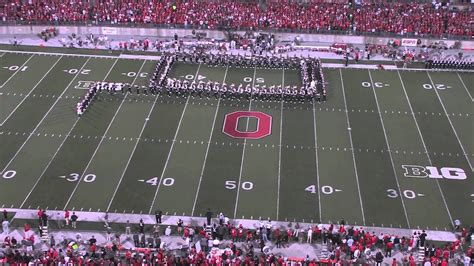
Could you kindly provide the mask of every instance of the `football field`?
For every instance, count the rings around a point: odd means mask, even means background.
[[[387,227],[450,230],[454,219],[460,219],[465,225],[474,222],[474,104],[474,73],[392,70],[342,69],[324,69],[328,91],[327,102],[271,102],[128,93],[100,93],[81,118],[77,116],[75,108],[91,81],[124,82],[147,86],[156,64],[155,60],[31,53],[0,52],[0,207],[30,209],[69,210],[120,213],[154,213],[157,208],[170,215],[203,217],[208,208],[234,218],[331,223],[343,218],[350,224]],[[206,65],[175,63],[169,77],[199,81],[216,81],[231,84],[302,85],[298,71],[285,69],[277,70],[255,68],[211,67]],[[239,138],[230,134],[226,128],[233,128],[235,132],[261,132],[266,125],[255,114],[268,116],[268,134],[259,138]],[[240,114],[235,121],[228,118],[233,114]]]

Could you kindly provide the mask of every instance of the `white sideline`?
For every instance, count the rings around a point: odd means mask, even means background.
[[[120,58],[120,56],[113,56],[101,55],[81,54],[65,53],[45,52],[24,51],[1,50],[0,50],[0,52],[8,53],[25,54],[41,55],[56,56],[63,56],[82,57],[102,58],[106,58],[115,59]],[[126,59],[131,59],[129,58],[123,58]]]

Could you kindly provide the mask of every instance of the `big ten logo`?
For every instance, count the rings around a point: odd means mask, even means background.
[[[464,180],[468,178],[464,170],[460,168],[448,167],[443,167],[439,169],[433,166],[425,166],[425,167],[417,165],[402,165],[402,168],[405,170],[404,175],[405,177],[418,178],[425,178],[427,177],[435,179],[441,179]]]
[[[238,111],[227,114],[225,117],[223,129],[224,133],[234,138],[258,139],[263,138],[271,134],[272,118],[271,116],[262,112],[252,111]],[[253,118],[257,119],[257,125],[255,131],[242,131],[238,129],[238,123],[240,118]]]

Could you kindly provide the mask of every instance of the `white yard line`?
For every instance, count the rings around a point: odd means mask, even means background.
[[[322,222],[322,213],[321,194],[320,182],[319,167],[318,148],[317,134],[316,117],[315,105],[315,101],[314,98],[312,103],[313,105],[313,123],[314,133],[315,151],[316,174],[317,181],[318,197],[319,217],[320,222]]]
[[[20,103],[16,105],[16,106],[13,110],[1,124],[0,122],[0,126],[4,126],[3,125],[13,114],[22,104],[29,96],[39,85],[44,79],[51,71],[57,64],[62,58],[62,56],[58,58],[58,59],[43,76],[29,92],[20,102]]]
[[[469,166],[472,172],[474,169],[469,159],[468,155],[465,150],[460,140],[453,124],[441,98],[437,90],[438,89],[432,89],[434,90],[443,109],[450,124],[452,129],[461,148]],[[437,88],[436,87],[433,81],[429,72],[426,72],[428,76],[433,87],[433,88]]]
[[[408,228],[411,228],[406,208],[405,203],[403,199],[402,193],[398,178],[397,173],[395,168],[390,146],[386,132],[383,119],[378,101],[376,92],[371,74],[370,70],[368,70],[369,75],[376,103],[379,116],[383,130],[384,135],[388,150],[392,168],[395,178],[402,205],[407,222]]]
[[[236,201],[234,211],[234,219],[236,219],[238,204],[240,193],[241,182],[243,169],[244,160],[245,156],[246,144],[247,138],[244,138],[244,145],[242,153],[240,170],[239,175],[239,177],[237,189]],[[254,73],[252,81],[252,88],[254,87],[255,81],[257,67],[254,68]],[[248,130],[249,120],[251,119],[247,118],[246,127],[246,133]],[[251,108],[252,98],[251,96],[249,103],[249,111],[251,111]]]
[[[463,80],[457,71],[457,75],[461,82],[465,90],[469,96],[472,102],[473,101],[474,101],[473,97],[472,96],[468,90]]]
[[[278,170],[277,199],[276,220],[279,220],[280,200],[281,177],[281,157],[282,137],[282,132],[283,116],[283,112],[284,102],[282,98],[281,102],[280,111],[280,126],[279,131],[280,129],[279,138],[279,144],[278,165]],[[285,79],[284,78],[285,69],[283,67],[282,74],[282,88],[284,88]]]
[[[14,160],[23,148],[33,135],[34,133],[39,127],[49,114],[65,93],[71,85],[74,80],[76,79],[80,72],[79,70],[78,72],[68,85],[63,91],[59,97],[57,97],[57,98],[53,104],[38,123],[34,129],[31,132],[27,138],[20,147],[12,158],[7,164],[1,172],[3,173],[9,166]],[[88,58],[81,68],[81,70],[82,70],[89,60]],[[57,63],[61,59],[58,59]],[[50,69],[51,70],[54,66]]]
[[[191,214],[191,216],[194,216],[195,208],[197,203],[198,197],[200,190],[200,188],[202,181],[207,160],[208,154],[210,147],[212,139],[212,135],[215,127],[215,124],[220,104],[220,99],[219,97],[218,101],[211,129],[210,135],[208,140],[207,145],[206,151],[203,164],[202,167],[199,181],[195,197]],[[225,83],[228,71],[228,67],[227,65],[222,84]]]
[[[433,165],[428,151],[422,134],[420,129],[416,118],[409,98],[407,94],[406,89],[404,83],[400,74],[400,72],[397,72],[404,92],[407,101],[414,121],[418,132],[430,165]],[[449,209],[442,189],[439,183],[438,179],[435,179],[437,185],[441,195],[444,204],[451,223],[454,228],[454,225],[450,210]]]
[[[80,184],[93,160],[105,138],[109,130],[121,108],[126,99],[129,94],[127,92],[123,98],[120,104],[110,122],[103,135],[102,136],[100,141],[85,168],[82,172],[81,175],[69,197],[63,209],[67,209],[66,208],[71,200]],[[140,68],[137,73],[141,73],[142,69],[146,62],[146,60],[144,60]],[[137,74],[131,84],[133,85],[136,81],[139,76],[139,74]]]
[[[34,57],[34,54],[30,56],[16,71],[1,85],[0,84],[0,88],[3,88],[17,73],[21,71],[26,64]]]
[[[341,85],[343,93],[343,98],[345,106],[345,111],[348,130],[350,142],[350,147],[352,155],[354,169],[356,180],[357,187],[358,191],[359,200],[361,208],[363,223],[364,227],[366,224],[365,219],[365,215],[362,200],[360,187],[357,169],[357,165],[355,160],[355,156],[353,142],[352,138],[351,129],[348,113],[348,109],[346,100],[344,84],[342,76],[342,72],[340,68],[339,72],[340,72]]]
[[[177,136],[179,132],[184,115],[188,104],[189,103],[190,95],[188,95],[187,98],[186,102],[181,115],[172,143],[166,160],[160,178],[158,185],[156,190],[149,210],[149,214],[151,214],[154,206],[155,201],[157,197],[165,172],[175,144]],[[198,66],[196,73],[194,77],[194,81],[195,81],[199,72],[201,66],[201,62]]]

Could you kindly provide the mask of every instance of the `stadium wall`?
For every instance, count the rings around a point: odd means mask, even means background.
[[[175,33],[182,37],[193,37],[193,29],[175,29],[153,28],[117,27],[89,26],[56,26],[59,30],[60,34],[65,34],[69,35],[73,33],[79,35],[90,34],[99,35],[104,34],[109,36],[134,37],[167,37],[172,38]],[[326,43],[330,44],[335,43],[368,44],[378,44],[382,45],[386,44],[391,40],[399,39],[400,41],[405,40],[409,43],[418,39],[370,36],[360,36],[342,35],[320,34],[292,33],[272,32],[278,41],[292,41],[298,36],[303,43]],[[0,26],[0,35],[15,36],[37,34],[44,30],[47,26]],[[456,42],[460,43],[459,49],[474,50],[474,41],[462,41],[439,39],[434,39],[420,38],[421,45],[429,45],[435,42],[443,41],[448,47],[452,47]],[[204,35],[204,38],[215,39],[225,39],[225,32],[216,30],[198,30],[198,32]],[[237,31],[233,33],[245,34],[245,31]],[[417,46],[415,45],[407,45],[410,46]]]

